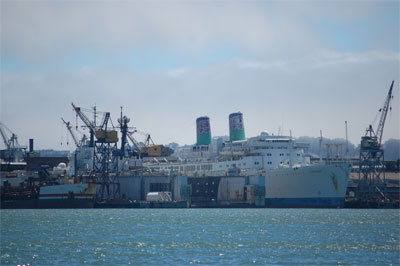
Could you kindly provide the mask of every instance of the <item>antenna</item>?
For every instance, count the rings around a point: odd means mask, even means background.
[[[319,145],[319,152],[320,162],[322,162],[322,138],[323,140],[322,135],[322,130],[320,130],[320,134]]]
[[[348,147],[348,132],[347,125],[347,121],[345,121],[345,125],[346,139],[346,151],[345,156],[347,159],[349,150]]]

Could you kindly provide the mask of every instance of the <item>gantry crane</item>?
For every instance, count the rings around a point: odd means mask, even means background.
[[[366,134],[361,139],[359,165],[359,176],[358,197],[363,200],[368,201],[375,200],[378,198],[382,200],[388,200],[386,193],[385,194],[386,189],[384,165],[384,151],[381,145],[384,127],[388,111],[391,110],[391,100],[393,99],[392,92],[394,81],[392,82],[384,104],[379,110],[381,114],[378,127],[375,133],[372,124],[366,130]]]
[[[108,122],[112,123],[109,112],[104,113],[103,118],[99,126],[96,125],[96,121],[90,121],[88,117],[81,111],[81,108],[71,103],[77,115],[90,130],[90,140],[89,147],[94,147],[93,164],[93,175],[97,177],[98,182],[101,186],[98,192],[98,200],[111,199],[120,198],[120,189],[118,165],[118,153],[117,142],[118,142],[117,131],[113,130],[108,130]],[[95,112],[95,118],[96,116],[96,110]]]

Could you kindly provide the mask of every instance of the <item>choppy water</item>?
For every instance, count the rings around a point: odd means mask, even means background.
[[[1,265],[12,264],[51,265],[122,265],[126,264],[139,265],[169,265],[212,264],[223,265],[264,264],[369,265],[399,265],[399,238],[400,234],[398,210],[359,210],[339,209],[331,210],[309,209],[89,209],[87,210],[1,210]]]

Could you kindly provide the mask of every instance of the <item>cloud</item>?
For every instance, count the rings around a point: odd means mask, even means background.
[[[172,69],[166,72],[166,75],[173,78],[177,78],[182,76],[183,75],[187,72],[187,69],[183,68],[179,68],[177,69]]]
[[[163,46],[166,50],[178,51],[184,47],[195,54],[220,43],[235,43],[249,52],[270,54],[280,50],[288,49],[297,51],[312,48],[316,43],[315,37],[302,20],[295,19],[300,15],[293,15],[302,10],[287,9],[286,5],[274,3],[269,4],[240,2],[236,3],[198,3],[184,3],[102,2],[20,2],[2,1],[2,49],[6,54],[31,60],[50,60],[60,52],[69,53],[82,48],[110,56],[137,48],[146,47],[158,47]]]
[[[243,69],[263,70],[274,69],[284,69],[313,68],[338,67],[350,64],[361,64],[375,62],[395,62],[400,63],[400,53],[381,50],[372,51],[361,53],[347,53],[328,50],[320,50],[312,54],[298,58],[293,57],[289,60],[267,61],[254,61],[241,58],[236,58],[232,61],[233,65]]]
[[[399,34],[398,2],[292,2],[144,2],[130,1],[108,2],[74,1],[70,2],[22,1],[0,1],[1,82],[0,119],[18,134],[22,143],[32,137],[37,139],[37,147],[59,148],[60,136],[64,129],[59,117],[76,122],[70,106],[71,101],[88,108],[96,104],[100,110],[111,112],[113,120],[118,114],[122,105],[132,124],[142,131],[151,133],[156,142],[176,141],[181,144],[193,143],[195,139],[195,118],[207,114],[211,119],[213,135],[227,135],[227,117],[229,113],[240,110],[244,113],[247,136],[252,136],[264,129],[274,132],[284,124],[284,128],[293,130],[294,135],[318,135],[321,128],[328,137],[341,137],[343,120],[348,120],[350,138],[355,144],[377,112],[392,78],[398,85],[399,59],[398,42]],[[399,138],[398,108],[385,129],[385,136]],[[355,42],[335,40],[336,36],[356,38]],[[322,21],[328,21],[331,28],[315,26]],[[351,49],[337,44],[355,43]],[[357,44],[369,43],[361,49]],[[394,107],[400,105],[395,99]]]

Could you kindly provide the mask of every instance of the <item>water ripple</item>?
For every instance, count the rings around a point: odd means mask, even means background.
[[[275,264],[316,264],[320,265],[333,264],[338,265],[399,264],[399,212],[395,210],[342,210],[258,209],[115,209],[100,210],[1,210],[1,265],[45,265],[49,264],[64,265],[119,265],[123,264],[144,265],[201,265],[252,264],[256,265]]]

